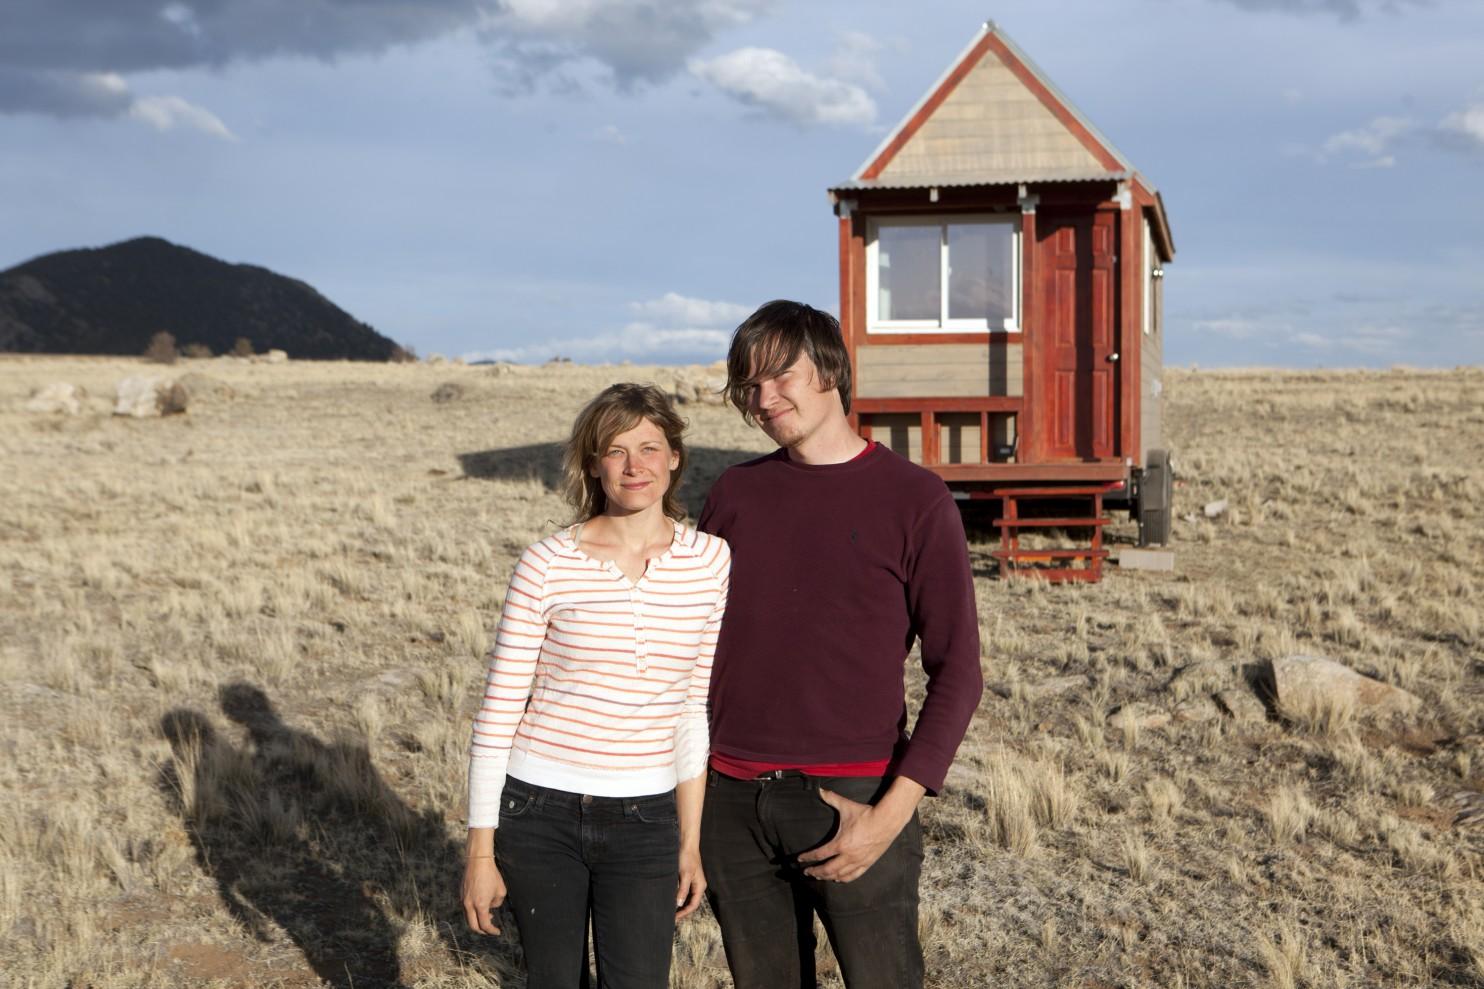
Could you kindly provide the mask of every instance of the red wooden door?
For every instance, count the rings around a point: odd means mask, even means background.
[[[1038,292],[1042,316],[1032,331],[1041,333],[1040,350],[1043,449],[1046,460],[1093,460],[1115,456],[1117,342],[1115,302],[1116,215],[1110,212],[1061,216],[1043,210],[1037,216]]]

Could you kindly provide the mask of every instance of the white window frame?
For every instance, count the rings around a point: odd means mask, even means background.
[[[1019,214],[986,213],[977,214],[889,216],[869,218],[866,249],[867,333],[962,333],[1021,332],[1022,314],[1022,226]],[[988,319],[952,319],[948,317],[949,293],[949,276],[947,227],[953,223],[1006,224],[1012,228],[1012,315],[1004,319],[1002,326],[991,326]],[[881,227],[940,227],[940,317],[936,320],[883,320],[879,318],[878,234]]]

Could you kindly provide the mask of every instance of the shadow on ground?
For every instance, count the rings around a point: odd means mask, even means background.
[[[562,484],[562,446],[556,442],[489,450],[459,454],[458,458],[465,476],[478,479],[516,481],[536,480],[552,491],[560,491]],[[688,460],[680,492],[681,499],[692,519],[698,517],[710,487],[727,467],[762,455],[759,451],[691,446],[687,448]]]
[[[317,976],[327,985],[349,989],[401,986],[410,981],[398,953],[399,936],[406,919],[421,916],[434,924],[441,940],[456,959],[480,956],[499,973],[517,969],[517,951],[507,939],[484,938],[467,931],[456,898],[463,850],[450,839],[439,814],[412,809],[381,779],[364,744],[357,741],[327,743],[282,721],[265,692],[247,682],[223,686],[219,696],[222,713],[248,731],[248,743],[240,749],[215,729],[209,716],[180,707],[162,717],[161,729],[175,757],[160,773],[156,785],[187,828],[201,869],[216,882],[223,905],[250,935],[263,942],[275,940],[279,930],[296,944]]]

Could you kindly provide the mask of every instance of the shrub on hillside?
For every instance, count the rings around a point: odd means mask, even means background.
[[[209,346],[196,342],[185,344],[181,351],[183,356],[189,358],[210,358],[214,355]]]
[[[419,359],[415,351],[412,347],[405,347],[399,344],[393,346],[387,360],[392,363],[416,363]]]
[[[175,339],[172,334],[162,331],[154,334],[144,353],[145,360],[152,363],[169,364],[175,364],[179,357]]]
[[[252,343],[248,338],[242,337],[238,337],[235,342],[231,354],[238,357],[247,358],[254,356],[254,351]]]

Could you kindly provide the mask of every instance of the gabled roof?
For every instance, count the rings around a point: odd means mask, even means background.
[[[832,188],[831,193],[873,188],[911,188],[1077,181],[1136,181],[1158,200],[1157,190],[1136,172],[1130,162],[994,22],[986,22],[962,53],[848,181]],[[1155,220],[1169,249],[1167,225],[1160,202]]]

